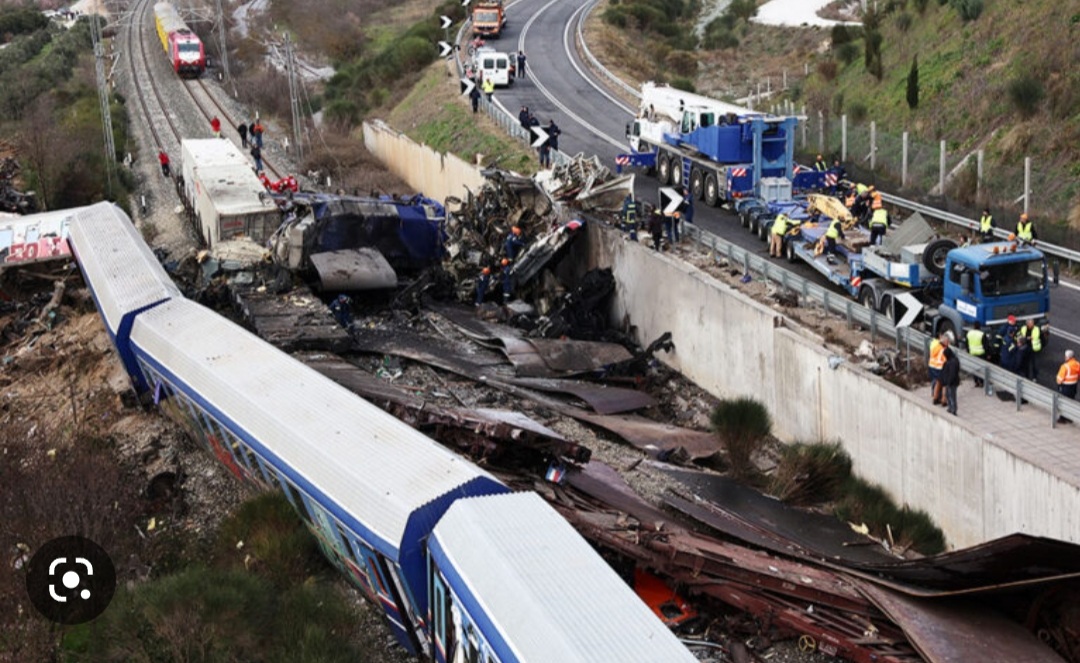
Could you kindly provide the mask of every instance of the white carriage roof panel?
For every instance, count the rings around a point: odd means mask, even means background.
[[[226,413],[244,430],[320,490],[327,494],[375,534],[398,550],[411,512],[479,476],[495,482],[493,477],[351,392],[221,316],[188,300],[175,300],[138,316],[132,336],[137,345],[157,359],[170,372],[183,376],[209,404]]]
[[[124,315],[168,298],[183,296],[164,270],[126,214],[112,203],[102,202],[76,211],[70,223],[69,234],[73,249],[110,330],[115,333]]]
[[[265,188],[254,173],[251,165],[246,163],[242,165],[225,165],[208,168],[198,168],[196,172],[198,179],[206,189],[215,209],[220,213],[247,213],[276,211],[277,207],[266,194]]]
[[[435,528],[434,536],[469,590],[479,600],[521,662],[591,663],[641,661],[670,663],[697,660],[611,568],[555,509],[534,493],[526,492],[488,497],[456,500]]]
[[[219,138],[210,138],[206,139],[182,139],[182,151],[185,161],[190,159],[196,168],[204,168],[241,165],[247,166],[250,172],[252,167],[248,160],[238,147],[231,141]]]

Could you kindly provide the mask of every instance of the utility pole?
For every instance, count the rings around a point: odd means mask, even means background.
[[[286,65],[288,77],[291,110],[297,161],[303,160],[302,119],[299,91],[300,82],[297,80],[295,56],[292,47],[289,34],[285,33],[284,37],[285,43]]]
[[[229,83],[232,88],[234,98],[236,95],[235,85],[231,77],[229,66],[229,61],[227,52],[226,35],[226,24],[225,17],[223,12],[221,0],[216,0],[216,15],[218,26],[219,50],[221,61],[222,70],[224,77]]]
[[[105,73],[104,59],[105,55],[102,41],[100,21],[105,19],[95,13],[90,19],[92,43],[95,60],[96,81],[103,127],[106,175],[107,184],[106,189],[106,196],[112,196],[112,178],[115,165],[115,145],[111,117],[108,83]]]

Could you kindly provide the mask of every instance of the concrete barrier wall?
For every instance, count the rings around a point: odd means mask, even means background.
[[[450,196],[463,197],[466,187],[477,192],[484,182],[480,169],[452,154],[442,154],[425,145],[417,143],[407,136],[393,129],[380,120],[363,123],[364,142],[367,148],[385,164],[396,175],[401,178],[417,191],[433,199],[442,200]]]
[[[751,396],[763,402],[774,416],[776,435],[786,441],[839,440],[851,455],[857,475],[882,486],[899,502],[931,513],[953,547],[964,547],[1018,531],[1080,543],[1080,529],[1076,505],[1080,503],[1079,489],[983,438],[962,420],[942,417],[923,392],[911,393],[846,362],[830,368],[830,352],[820,337],[783,317],[782,313],[754,300],[680,260],[657,254],[642,244],[626,242],[619,233],[597,225],[590,227],[589,267],[611,267],[618,283],[613,319],[633,321],[639,342],[647,343],[670,330],[677,350],[660,358],[717,397]]]

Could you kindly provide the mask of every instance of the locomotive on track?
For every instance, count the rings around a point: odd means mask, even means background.
[[[172,4],[168,2],[160,2],[154,5],[155,25],[157,33],[173,69],[179,76],[199,77],[206,70],[206,59],[204,46],[198,36],[188,27]]]

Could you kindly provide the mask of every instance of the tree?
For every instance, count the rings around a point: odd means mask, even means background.
[[[909,108],[913,110],[917,108],[919,101],[919,88],[918,71],[917,54],[913,58],[907,81],[907,85],[906,98]]]

